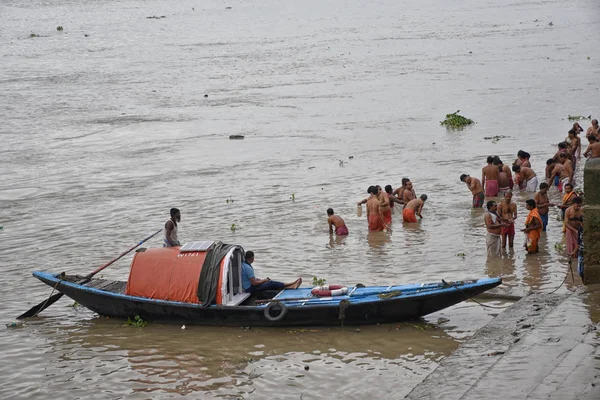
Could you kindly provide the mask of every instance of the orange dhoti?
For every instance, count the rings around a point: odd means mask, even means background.
[[[390,209],[388,209],[382,212],[384,224],[389,225],[392,223],[392,210]]]
[[[368,218],[368,221],[369,231],[383,231],[384,229],[384,223],[382,217],[378,214],[370,214]]]
[[[404,208],[402,214],[404,223],[405,222],[417,222],[417,219],[415,214],[415,210],[406,208]]]
[[[536,217],[539,223],[539,228],[537,229],[526,232],[527,237],[525,247],[529,253],[533,253],[538,251],[538,243],[541,235],[543,224],[542,220],[540,216],[537,208],[533,208],[535,209],[531,210],[525,221],[525,226],[528,227],[530,223],[532,223],[533,219]]]

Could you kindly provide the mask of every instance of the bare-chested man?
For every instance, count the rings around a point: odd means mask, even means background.
[[[539,187],[539,191],[534,197],[540,216],[542,220],[543,226],[542,230],[545,231],[547,227],[549,218],[548,215],[549,211],[549,207],[553,206],[554,208],[555,204],[550,202],[547,192],[548,192],[549,186],[546,182],[542,182]]]
[[[579,138],[575,129],[570,129],[572,130],[569,130],[567,139],[565,140],[568,144],[569,146],[568,150],[571,155],[572,155],[572,159],[576,157],[580,158],[581,156],[581,143],[580,138]]]
[[[598,136],[600,133],[600,127],[597,119],[593,119],[591,122],[591,126],[587,129],[586,136],[589,140],[589,137],[593,135],[594,136],[598,137]]]
[[[484,196],[483,187],[480,180],[465,174],[460,175],[460,180],[465,183],[471,192],[473,196],[472,205],[473,208],[482,208],[484,201]]]
[[[336,235],[348,235],[349,232],[343,219],[339,216],[334,214],[334,210],[332,208],[328,208],[327,210],[329,230],[329,234],[333,234],[333,230],[334,226]]]
[[[567,252],[568,256],[576,259],[579,247],[579,230],[583,228],[583,211],[582,207],[583,199],[580,197],[576,197],[573,201],[573,205],[566,210],[565,215],[566,236]]]
[[[412,182],[409,179],[405,184],[404,189],[402,192],[402,196],[401,201],[405,204],[414,199],[416,199],[416,194],[414,190]]]
[[[507,224],[503,222],[497,212],[498,206],[495,201],[487,201],[487,208],[488,210],[485,214],[484,219],[487,231],[486,239],[487,255],[490,256],[501,256],[501,231],[503,227],[507,226]]]
[[[568,159],[567,155],[564,153],[559,154],[559,160],[563,167],[560,176],[560,181],[563,189],[566,184],[569,183],[573,184],[573,178],[574,172],[573,165],[572,161]]]
[[[497,212],[502,220],[506,225],[501,229],[502,243],[502,248],[506,248],[507,240],[508,239],[509,248],[513,248],[514,243],[515,229],[514,222],[517,217],[517,207],[516,203],[512,202],[512,192],[509,191],[505,193],[503,201],[498,206]]]
[[[402,213],[404,222],[417,222],[416,215],[423,218],[421,213],[424,205],[424,203],[427,199],[427,195],[423,194],[417,199],[414,199],[409,201],[405,206]]]
[[[506,166],[498,156],[494,156],[494,165],[496,165],[500,168],[500,172],[506,174],[506,175],[508,179],[508,187],[511,191],[513,188],[514,182],[512,178],[512,173],[511,169],[507,164]],[[503,187],[500,183],[500,174],[499,177],[499,182],[500,190],[501,192]]]
[[[366,204],[367,212],[368,225],[370,231],[381,231],[387,228],[387,227],[384,223],[383,217],[382,202],[380,199],[380,195],[381,189],[377,187],[371,187],[370,189],[372,190],[371,195]]]
[[[584,153],[584,157],[595,158],[600,158],[600,144],[595,135],[594,137],[593,135],[588,137],[589,144]]]
[[[503,170],[501,166],[498,166],[499,174],[498,174],[499,196],[504,197],[504,193],[510,190],[511,190],[510,185],[510,181],[508,176]]]
[[[499,171],[497,166],[493,165],[493,156],[487,156],[487,165],[482,168],[482,184],[485,189],[485,197],[494,197],[498,195],[499,190],[499,186],[498,179]]]
[[[522,183],[521,189],[525,186],[525,191],[532,192],[536,192],[538,184],[538,179],[535,172],[529,167],[519,166],[513,166],[513,171],[519,175]]]

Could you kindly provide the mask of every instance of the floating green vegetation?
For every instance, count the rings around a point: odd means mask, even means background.
[[[459,257],[465,258],[466,256],[467,255],[463,252],[459,253],[457,253],[456,256]]]
[[[230,196],[227,200],[226,198],[226,203],[228,204],[232,203],[230,204],[234,203],[234,199]]]
[[[75,308],[79,306],[79,303],[75,301],[73,304],[67,306],[67,307],[71,307]]]
[[[568,115],[568,120],[575,120],[573,121],[580,120],[589,120],[591,119],[591,115],[590,115],[587,117],[586,117],[579,115]]]
[[[499,135],[495,135],[497,136],[485,137],[484,136],[484,140],[492,140],[492,143],[496,143],[500,140],[502,139],[509,138],[509,136]]]
[[[312,284],[315,286],[324,286],[326,282],[326,279],[321,278],[313,277]]]
[[[29,37],[33,38],[35,37],[39,37],[41,36],[34,33],[31,33]]]
[[[564,251],[565,247],[566,246],[562,243],[558,242],[556,242],[554,246],[557,251],[562,251],[560,252]]]
[[[470,119],[458,114],[461,110],[457,110],[455,113],[447,114],[445,120],[440,122],[440,123],[448,128],[459,128],[474,124],[474,121]]]
[[[57,26],[57,31],[63,31],[63,26]]]
[[[230,228],[232,232],[235,232],[237,228],[236,224],[234,223],[233,223]]]
[[[136,315],[132,321],[132,319],[128,317],[128,318],[124,326],[132,326],[136,327],[141,328],[145,327],[147,325],[147,321],[145,321],[138,315]]]
[[[290,198],[294,203],[295,201],[295,195],[293,192],[290,197]]]

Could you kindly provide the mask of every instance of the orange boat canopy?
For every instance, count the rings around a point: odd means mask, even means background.
[[[180,247],[151,248],[138,251],[133,258],[125,294],[133,296],[198,304],[203,302],[199,298],[205,299],[204,305],[216,304],[227,305],[238,305],[250,295],[243,292],[241,280],[241,264],[244,253],[243,248],[212,241],[188,242]]]

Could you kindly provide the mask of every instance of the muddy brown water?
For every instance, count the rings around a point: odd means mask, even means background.
[[[506,293],[553,290],[561,284],[567,271],[557,213],[552,211],[549,231],[542,238],[540,256],[526,257],[520,246],[499,260],[486,260],[482,211],[470,210],[471,196],[457,177],[464,172],[478,177],[487,155],[498,154],[509,164],[519,148],[529,151],[537,174],[571,125],[568,114],[596,115],[600,73],[598,62],[600,6],[596,1],[468,1],[457,4],[441,1],[318,2],[72,1],[59,0],[24,2],[5,0],[0,7],[0,199],[2,206],[0,238],[0,317],[6,323],[50,294],[50,289],[30,277],[33,270],[89,273],[164,224],[170,206],[182,209],[181,240],[218,239],[255,250],[257,274],[283,280],[320,277],[331,283],[387,284],[502,276]],[[352,398],[402,396],[434,369],[439,361],[501,311],[466,302],[425,318],[424,322],[353,328],[264,329],[181,327],[151,324],[142,329],[123,326],[123,321],[102,319],[64,299],[18,329],[0,329],[0,398],[46,398],[49,392],[60,398],[322,398],[336,392]],[[369,233],[355,206],[371,184],[398,186],[402,177],[411,177],[418,194],[429,194],[422,221],[417,226],[402,226],[398,209],[391,233]],[[325,211],[329,206],[346,219],[351,235],[339,240],[328,237]],[[457,109],[478,123],[462,131],[448,132],[438,122]],[[102,272],[105,278],[126,279],[129,257]],[[516,194],[522,226],[528,194]],[[597,296],[591,295],[591,319],[597,321]],[[231,134],[246,135],[244,140],[229,141]],[[495,301],[489,304],[502,308],[510,303]],[[508,136],[497,141],[484,139],[496,135]],[[147,245],[161,246],[158,237]]]

